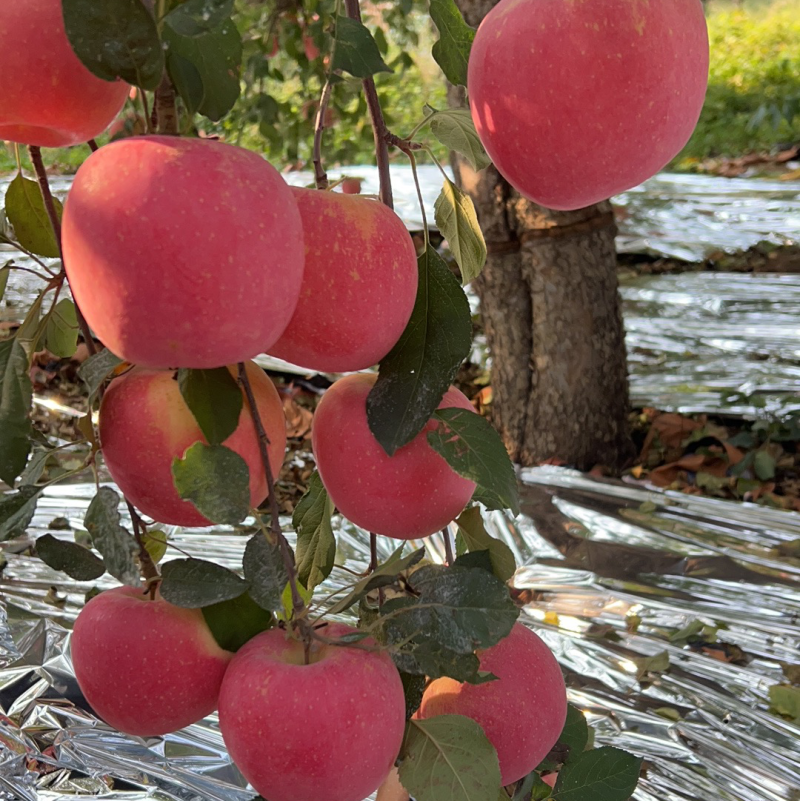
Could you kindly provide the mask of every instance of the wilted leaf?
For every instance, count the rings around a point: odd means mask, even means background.
[[[236,430],[243,405],[243,397],[241,389],[227,367],[210,369],[179,369],[178,374],[178,383],[182,396],[207,440],[212,445],[218,445],[225,441]]]
[[[121,525],[119,510],[120,497],[115,491],[107,487],[102,487],[91,501],[84,518],[84,524],[90,535],[95,548],[102,554],[107,571],[122,583],[132,586],[140,586],[139,570],[137,562],[138,548],[132,534]]]
[[[19,172],[8,186],[5,198],[5,210],[8,220],[13,227],[16,240],[27,250],[38,255],[50,258],[57,258],[60,254],[56,240],[38,183],[24,177]],[[58,218],[60,219],[63,211],[61,202],[53,198]]]
[[[648,673],[657,673],[666,671],[669,668],[670,662],[669,654],[666,650],[652,656],[638,657],[631,660],[637,665],[637,678],[640,682]]]
[[[336,542],[331,523],[334,506],[323,485],[319,473],[315,471],[310,478],[307,490],[296,506],[292,519],[293,525],[297,533],[297,563],[299,580],[309,590],[321,583],[330,573],[333,567],[336,551]]]
[[[486,262],[487,250],[485,242],[471,198],[450,180],[446,180],[442,190],[435,203],[434,210],[436,223],[440,232],[445,238],[460,269],[463,284],[469,283],[480,274]]]
[[[358,78],[366,79],[379,72],[393,72],[383,60],[376,42],[367,28],[359,21],[339,14],[336,18],[335,46],[332,69],[344,71]]]
[[[36,555],[51,568],[65,573],[72,578],[78,581],[90,581],[98,578],[106,572],[104,562],[88,549],[75,543],[59,539],[49,534],[45,534],[36,540]]]
[[[800,688],[787,685],[774,685],[769,688],[769,696],[771,709],[779,714],[792,718],[795,722],[800,722]]]
[[[160,592],[169,603],[184,608],[201,608],[239,597],[248,590],[248,583],[234,572],[218,564],[200,559],[189,558],[172,560],[164,564],[161,571],[162,577]]]

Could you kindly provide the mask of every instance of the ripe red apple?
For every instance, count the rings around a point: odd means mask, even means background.
[[[709,50],[702,0],[502,0],[486,15],[475,37],[468,66],[468,85],[472,114],[479,136],[500,173],[523,195],[547,208],[568,210],[584,207],[637,185],[663,168],[686,144],[699,118],[707,87]]]
[[[91,155],[78,171],[65,206],[63,224],[65,267],[72,291],[91,328],[112,351],[127,361],[153,368],[187,367],[202,368],[217,367],[248,359],[270,347],[282,333],[291,318],[300,290],[304,262],[301,221],[294,198],[280,174],[258,154],[215,141],[170,137],[132,137],[107,145]]]
[[[124,104],[130,87],[121,81],[107,82],[93,75],[80,61],[71,48],[65,32],[60,0],[8,0],[0,5],[0,139],[44,147],[60,147],[79,144],[97,136],[112,122]]]
[[[435,679],[427,688],[415,717],[423,719],[449,714],[461,714],[478,722],[498,752],[503,786],[508,785],[529,774],[549,752],[560,736],[566,718],[567,704],[565,683],[557,661],[550,650],[538,636],[522,624],[516,623],[508,636],[492,647],[478,653],[481,670],[496,674],[498,680],[479,685],[463,684],[449,678]]]
[[[175,731],[200,720],[215,710],[223,677],[233,654],[219,647],[209,629],[200,610],[175,607],[159,597],[154,600],[140,588],[124,586],[103,592],[90,600],[77,617],[71,639],[71,657],[77,681],[86,699],[101,718],[120,731],[139,736],[157,735]]]
[[[404,224],[392,210],[377,201],[334,192],[292,188],[303,222],[306,265],[300,296],[294,315],[279,340],[267,350],[270,354],[310,369],[331,372],[351,372],[377,364],[391,349],[402,334],[413,310],[418,285],[418,270],[413,242]]]
[[[99,430],[104,460],[113,479],[135,507],[158,522],[186,526],[206,526],[209,522],[192,503],[181,499],[173,483],[172,462],[198,441],[206,441],[182,395],[174,372],[135,368],[112,381],[104,395],[99,411]],[[268,450],[273,475],[278,476],[283,461],[286,442],[286,426],[281,399],[270,378],[256,364],[248,363],[246,367],[261,418],[270,441]],[[257,434],[245,398],[237,429],[223,444],[243,457],[250,471],[250,500],[255,507],[267,494],[267,483],[260,456]]]
[[[326,391],[315,412],[312,430],[313,451],[322,480],[334,504],[345,517],[368,531],[400,539],[414,539],[424,537],[442,529],[461,512],[472,496],[476,485],[453,471],[444,459],[427,442],[427,433],[438,424],[432,419],[416,438],[389,457],[370,431],[367,420],[366,399],[377,378],[376,374],[355,374],[340,379]],[[457,388],[450,387],[438,408],[458,407],[475,411],[468,400]]]
[[[361,801],[375,791],[388,774],[399,752],[405,727],[405,703],[401,679],[388,654],[313,642],[309,665],[304,663],[303,644],[281,629],[273,629],[257,635],[237,652],[225,675],[219,701],[220,729],[231,757],[255,790],[272,801]],[[331,623],[321,630],[328,639],[336,639],[355,631],[344,624]],[[360,644],[375,644],[368,638]]]

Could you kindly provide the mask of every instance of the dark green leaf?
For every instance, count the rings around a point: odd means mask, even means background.
[[[480,500],[490,509],[509,508],[516,515],[519,510],[519,505],[516,475],[508,454],[497,432],[485,418],[469,410],[458,408],[436,410],[435,415],[443,424],[428,432],[427,437],[429,443],[448,463],[460,475],[475,482],[480,490]]]
[[[642,760],[623,750],[607,746],[592,750],[585,751],[565,765],[560,771],[552,796],[558,801],[624,801],[630,798],[637,786]]]
[[[308,489],[296,506],[292,519],[293,525],[297,533],[297,553],[298,579],[308,589],[312,589],[323,581],[330,573],[333,567],[336,551],[336,542],[331,523],[334,507],[322,483],[319,473],[315,471],[309,480]]]
[[[344,71],[358,78],[367,78],[378,72],[389,72],[393,71],[384,63],[377,44],[367,28],[359,21],[339,14],[336,19],[335,46],[332,69]]]
[[[440,232],[447,241],[461,272],[463,284],[467,284],[480,274],[485,264],[487,256],[487,249],[471,197],[447,179],[441,192],[435,203],[434,209],[436,223]]]
[[[242,58],[242,42],[240,34],[231,20],[226,20],[211,31],[195,36],[182,36],[169,26],[164,28],[164,40],[167,47],[167,69],[179,93],[191,112],[197,111],[216,122],[230,111],[239,96],[240,90],[239,74]],[[193,67],[195,74],[188,69],[187,62]]]
[[[491,164],[491,160],[485,150],[478,136],[470,111],[465,109],[449,109],[436,112],[430,122],[431,130],[436,139],[448,148],[464,156],[475,170],[482,170]]]
[[[492,564],[491,557],[488,550],[484,549],[465,553],[455,559],[452,566],[459,567],[477,568],[485,570],[490,573],[494,574],[494,569]]]
[[[581,711],[570,703],[567,708],[567,717],[562,731],[557,741],[557,745],[568,747],[568,752],[565,761],[570,762],[585,750],[589,739],[589,728],[585,717]]]
[[[164,18],[164,22],[172,28],[179,35],[190,37],[198,36],[210,31],[223,23],[231,14],[233,10],[233,0],[188,0],[168,13]]]
[[[140,581],[137,560],[138,549],[132,534],[121,525],[119,509],[120,497],[115,491],[107,487],[102,487],[91,501],[84,518],[84,524],[90,535],[94,546],[102,555],[108,572],[124,584],[132,586],[140,586]]]
[[[213,445],[218,445],[225,441],[237,428],[243,405],[243,394],[236,381],[227,367],[209,369],[179,369],[178,374],[178,382],[183,398],[209,443]]]
[[[106,348],[88,358],[78,369],[78,375],[87,386],[88,394],[91,399],[103,383],[117,366],[122,364],[122,360]]]
[[[44,334],[44,347],[59,358],[69,358],[75,353],[78,336],[78,326],[75,306],[72,300],[65,298],[58,302],[50,314]]]
[[[37,483],[44,472],[47,462],[52,453],[51,449],[47,447],[35,449],[32,454],[19,478],[21,485],[32,485]]]
[[[485,529],[480,509],[476,507],[470,507],[463,512],[456,521],[460,533],[469,552],[488,550],[494,574],[503,581],[508,581],[516,570],[516,564],[514,556],[508,545],[490,535]]]
[[[775,477],[776,462],[773,456],[766,450],[760,449],[755,452],[753,467],[756,475],[761,481],[769,481]]]
[[[390,456],[399,448],[411,441],[426,425],[451,383],[462,360],[468,355],[471,346],[472,328],[469,305],[463,290],[438,253],[430,245],[419,258],[419,286],[412,316],[399,341],[381,363],[379,377],[367,400],[368,423],[373,434]]]
[[[162,577],[160,592],[169,603],[184,608],[200,608],[223,602],[240,596],[248,590],[248,583],[232,571],[218,564],[200,559],[188,558],[172,560],[164,564],[161,571]]]
[[[7,263],[7,264],[0,268],[0,301],[2,301],[7,286],[10,273],[10,266],[11,262]]]
[[[45,534],[37,539],[35,544],[37,556],[51,568],[65,573],[77,581],[90,581],[98,578],[106,572],[104,562],[88,549],[73,542],[58,539],[50,534]]]
[[[409,721],[405,743],[403,759],[399,769],[399,778],[404,788],[418,801],[497,801],[501,778],[497,753],[480,726],[472,719],[458,715],[444,715],[429,719]]]
[[[31,426],[29,416],[32,400],[32,386],[28,371],[28,356],[17,338],[13,338],[0,342],[0,479],[11,486],[25,467],[31,446],[30,438]]]
[[[222,445],[206,445],[198,441],[186,451],[183,459],[176,458],[171,466],[176,489],[182,499],[191,501],[202,515],[215,523],[234,525],[240,522],[248,515],[250,506],[249,471],[245,460],[238,454]]]
[[[470,52],[476,31],[466,24],[454,0],[430,0],[430,15],[439,32],[439,40],[433,45],[432,52],[434,58],[451,84],[467,86],[467,70]]]
[[[273,544],[261,533],[257,533],[248,542],[244,552],[243,565],[244,575],[250,586],[249,592],[254,601],[266,611],[277,612],[283,610],[282,595],[289,580],[280,547],[277,543]]]
[[[401,679],[403,684],[406,706],[406,720],[410,719],[420,706],[427,683],[427,678],[423,675],[417,675],[400,672]]]
[[[231,652],[235,652],[255,635],[270,628],[274,622],[273,614],[259,607],[247,592],[235,598],[205,607],[201,609],[207,624],[220,647]]]
[[[22,486],[18,492],[0,495],[0,541],[4,541],[24,534],[34,515],[38,499],[43,489],[30,486]]]
[[[13,227],[16,239],[25,249],[38,255],[50,258],[57,258],[60,254],[53,230],[49,219],[39,185],[36,181],[25,178],[18,173],[7,188],[5,199],[5,210],[8,220]],[[59,220],[62,214],[62,204],[55,197],[53,200]]]
[[[154,18],[142,0],[62,0],[62,9],[67,36],[76,55],[93,74],[109,82],[119,78],[129,83],[152,90],[158,86],[164,69],[164,57]]]

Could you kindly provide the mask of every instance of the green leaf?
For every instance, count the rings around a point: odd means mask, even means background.
[[[642,760],[627,752],[617,748],[605,746],[597,749],[582,752],[578,757],[566,764],[560,771],[552,794],[556,801],[585,801],[590,798],[594,801],[627,801],[637,786]]]
[[[434,210],[436,223],[440,232],[445,238],[460,269],[463,284],[467,284],[480,274],[486,262],[487,249],[471,197],[447,179],[435,203]]]
[[[795,722],[800,722],[800,688],[787,685],[773,685],[769,689],[770,708],[777,713],[792,718]]]
[[[202,515],[215,523],[234,525],[240,522],[248,515],[250,506],[249,471],[246,463],[240,455],[222,445],[209,445],[199,442],[189,448],[182,459],[176,458],[172,464],[172,473],[176,489],[182,499],[191,501]]]
[[[49,315],[44,334],[44,347],[59,358],[70,358],[76,350],[78,335],[78,324],[75,306],[72,300],[66,298],[59,301]]]
[[[164,57],[155,20],[142,0],[62,0],[63,17],[67,36],[74,51],[83,64],[97,77],[109,81],[119,78],[131,84],[152,90],[158,86],[164,69]]]
[[[485,529],[479,507],[470,507],[463,512],[456,521],[460,533],[469,552],[488,550],[494,574],[502,581],[508,581],[516,570],[516,562],[512,551],[505,543],[491,536]]]
[[[461,362],[469,354],[472,336],[472,326],[469,305],[463,290],[438,253],[430,245],[418,259],[419,281],[415,304],[411,318],[399,341],[381,363],[378,380],[367,398],[367,415],[370,430],[390,457],[399,448],[411,441],[426,425],[454,378]]]
[[[463,155],[474,169],[478,171],[487,167],[492,163],[478,136],[470,111],[465,109],[447,109],[436,111],[430,122],[431,131],[438,141],[451,150]]]
[[[218,121],[230,111],[239,96],[240,90],[239,72],[242,60],[242,40],[238,30],[230,19],[226,19],[216,28],[196,36],[183,36],[168,26],[163,29],[164,39],[167,49],[167,69],[180,95],[191,113],[197,111],[214,121]]]
[[[319,473],[315,471],[309,480],[308,489],[298,503],[293,514],[292,522],[297,534],[297,555],[298,577],[301,583],[309,590],[321,583],[330,573],[333,567],[336,551],[336,542],[331,523],[334,506],[323,485]]]
[[[116,367],[124,362],[118,357],[106,348],[88,358],[78,369],[78,375],[87,386],[88,394],[91,399]]]
[[[184,400],[189,408],[208,442],[213,445],[219,445],[232,435],[238,426],[243,404],[243,394],[236,381],[227,367],[209,369],[179,369],[178,374],[178,384]]]
[[[41,311],[43,302],[49,290],[46,289],[41,291],[30,307],[22,323],[18,329],[15,336],[17,342],[21,345],[28,356],[32,358],[32,356],[39,348],[39,342],[44,332],[44,323],[41,317]]]
[[[757,477],[763,481],[769,481],[775,477],[776,462],[773,456],[766,450],[760,449],[755,452],[754,461],[754,470]]]
[[[28,251],[47,258],[58,258],[60,254],[58,246],[46,209],[39,185],[36,181],[28,179],[18,173],[8,186],[5,198],[5,210],[8,220],[13,227],[16,240]],[[59,221],[63,211],[61,202],[54,198],[53,199]]]
[[[544,782],[540,775],[534,773],[531,777],[532,780],[528,792],[526,796],[519,796],[526,801],[545,801],[551,797],[553,791],[550,785]],[[515,794],[515,801],[517,797]]]
[[[199,36],[210,31],[220,25],[230,17],[233,10],[233,0],[188,0],[168,13],[164,18],[164,22],[172,28],[179,35],[189,37]]]
[[[24,534],[34,515],[38,499],[43,490],[32,486],[22,486],[18,492],[11,494],[0,495],[0,541],[4,541]]]
[[[399,769],[399,778],[404,788],[418,801],[497,801],[501,778],[497,753],[480,726],[472,719],[458,715],[444,715],[429,719],[408,721],[403,759]]]
[[[377,44],[368,29],[359,21],[339,14],[336,18],[335,40],[332,70],[341,70],[361,79],[369,78],[376,72],[393,72],[384,62]]]
[[[640,682],[649,673],[665,672],[670,666],[670,659],[669,654],[666,650],[651,656],[636,657],[632,661],[637,665],[637,678]]]
[[[19,479],[21,485],[33,485],[37,483],[44,472],[48,460],[52,454],[52,449],[48,447],[43,447],[34,449]]]
[[[244,552],[243,565],[244,575],[250,586],[249,592],[254,601],[265,610],[276,613],[283,609],[282,597],[289,580],[279,543],[270,543],[263,533],[257,533],[248,542]]]
[[[169,603],[184,608],[201,608],[236,598],[245,593],[248,588],[247,582],[231,570],[212,562],[194,558],[172,560],[164,564],[161,571],[162,577],[160,592]]]
[[[11,268],[10,266],[13,262],[8,262],[7,264],[0,268],[0,300],[1,302],[5,293],[7,286]]]
[[[235,652],[255,635],[270,628],[274,623],[273,615],[256,604],[247,592],[238,597],[202,608],[202,613],[218,645],[225,650]]]
[[[91,581],[103,575],[106,571],[103,561],[88,549],[73,542],[61,540],[49,534],[45,534],[37,539],[35,544],[37,556],[51,568],[65,573],[77,581]]]
[[[433,46],[432,53],[450,83],[457,85],[467,86],[467,70],[470,52],[476,31],[466,24],[454,0],[430,0],[430,15],[439,32],[440,38]]]
[[[516,515],[519,511],[519,505],[516,475],[508,454],[497,432],[485,418],[469,410],[460,408],[448,408],[435,411],[435,416],[443,423],[427,433],[428,442],[448,463],[458,474],[478,484],[480,501],[490,509],[500,509],[509,508]]]
[[[84,524],[90,535],[94,546],[102,555],[108,572],[124,584],[132,586],[140,586],[140,580],[137,559],[138,549],[133,535],[121,525],[119,509],[120,497],[115,491],[107,487],[102,487],[91,501],[84,518]]]
[[[32,386],[28,370],[28,356],[17,338],[13,338],[0,342],[0,480],[11,486],[25,467],[31,447],[30,437],[31,427],[29,416],[32,400]]]
[[[584,714],[572,704],[568,704],[566,720],[562,731],[557,741],[558,745],[567,747],[568,752],[564,761],[568,762],[572,761],[585,750],[589,739],[589,728]]]
[[[167,549],[167,535],[163,530],[157,529],[152,529],[147,531],[143,536],[143,541],[145,549],[154,563],[158,564],[166,553]]]

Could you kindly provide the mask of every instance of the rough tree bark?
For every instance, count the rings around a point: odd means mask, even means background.
[[[551,212],[520,197],[492,166],[478,174],[460,158],[454,165],[457,181],[472,196],[489,249],[488,262],[476,285],[492,360],[493,419],[513,459],[526,466],[552,458],[585,470],[599,464],[617,470],[630,458],[632,447],[628,431],[629,408],[626,353],[616,271],[615,224],[611,204],[606,202],[574,212]],[[475,28],[497,0],[456,0],[468,24]],[[453,89],[451,101],[464,102]],[[521,76],[521,80],[535,80],[535,76]]]

